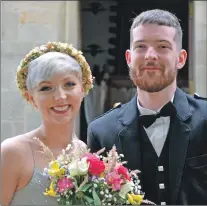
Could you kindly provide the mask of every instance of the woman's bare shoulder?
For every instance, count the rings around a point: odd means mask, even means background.
[[[6,203],[10,202],[14,193],[21,185],[22,188],[23,181],[27,181],[26,177],[27,178],[28,174],[26,175],[25,175],[28,170],[27,169],[25,173],[25,165],[28,161],[29,153],[29,143],[32,133],[28,133],[9,138],[5,140],[1,143],[1,174],[2,178],[1,185],[3,189],[3,194],[4,200]]]
[[[29,143],[31,140],[34,134],[34,131],[33,131],[31,132],[30,132],[16,136],[9,138],[5,139],[1,144],[1,153],[3,156],[4,157],[10,157],[14,156],[16,160],[17,157],[25,156],[25,153],[28,149]]]

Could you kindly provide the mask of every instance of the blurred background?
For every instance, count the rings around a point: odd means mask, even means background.
[[[1,142],[5,139],[31,130],[39,126],[40,122],[40,117],[37,111],[34,109],[23,100],[16,86],[15,79],[16,70],[22,58],[33,48],[49,41],[58,41],[71,43],[78,49],[83,51],[84,55],[91,67],[95,81],[94,88],[85,99],[81,107],[81,110],[76,120],[76,134],[84,141],[86,141],[87,131],[87,126],[92,120],[113,107],[114,103],[119,102],[126,103],[136,93],[136,89],[133,85],[128,76],[128,68],[125,59],[125,50],[129,48],[129,31],[131,24],[131,19],[141,12],[145,10],[158,8],[167,10],[175,14],[180,20],[181,26],[183,30],[183,48],[187,50],[188,54],[188,60],[185,66],[178,74],[178,86],[189,94],[197,93],[202,96],[207,97],[207,1],[171,0],[109,0],[105,1],[101,0],[81,0],[79,1],[1,1],[1,112]]]

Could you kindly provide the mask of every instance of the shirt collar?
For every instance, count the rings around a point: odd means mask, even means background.
[[[140,115],[147,115],[156,114],[161,110],[164,105],[156,111],[151,110],[143,107],[141,106],[138,100],[138,94],[137,96],[137,106],[139,110]],[[174,94],[171,100],[172,103],[174,99],[174,98]]]

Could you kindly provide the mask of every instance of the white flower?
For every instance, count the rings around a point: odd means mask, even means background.
[[[121,189],[119,193],[119,196],[123,198],[125,198],[127,193],[133,189],[131,188],[135,185],[131,182],[127,182],[126,184],[122,185]]]
[[[68,169],[70,173],[71,178],[72,177],[80,175],[84,175],[87,174],[89,166],[89,164],[87,162],[87,158],[83,158],[80,160],[75,160],[68,165]]]
[[[58,163],[61,163],[62,162],[62,158],[59,156],[57,159]]]
[[[68,145],[66,149],[66,151],[70,150],[72,146],[73,145],[69,144]]]
[[[47,174],[48,172],[48,168],[44,168],[44,174]]]
[[[102,191],[99,192],[101,193],[99,194],[104,195],[104,192]]]

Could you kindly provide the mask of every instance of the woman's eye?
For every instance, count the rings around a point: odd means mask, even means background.
[[[75,83],[73,82],[67,82],[65,86],[67,87],[71,87],[75,85]]]
[[[162,45],[158,47],[162,48],[168,48],[168,47],[164,45]]]
[[[44,86],[39,90],[42,91],[50,91],[52,88],[48,86]]]

